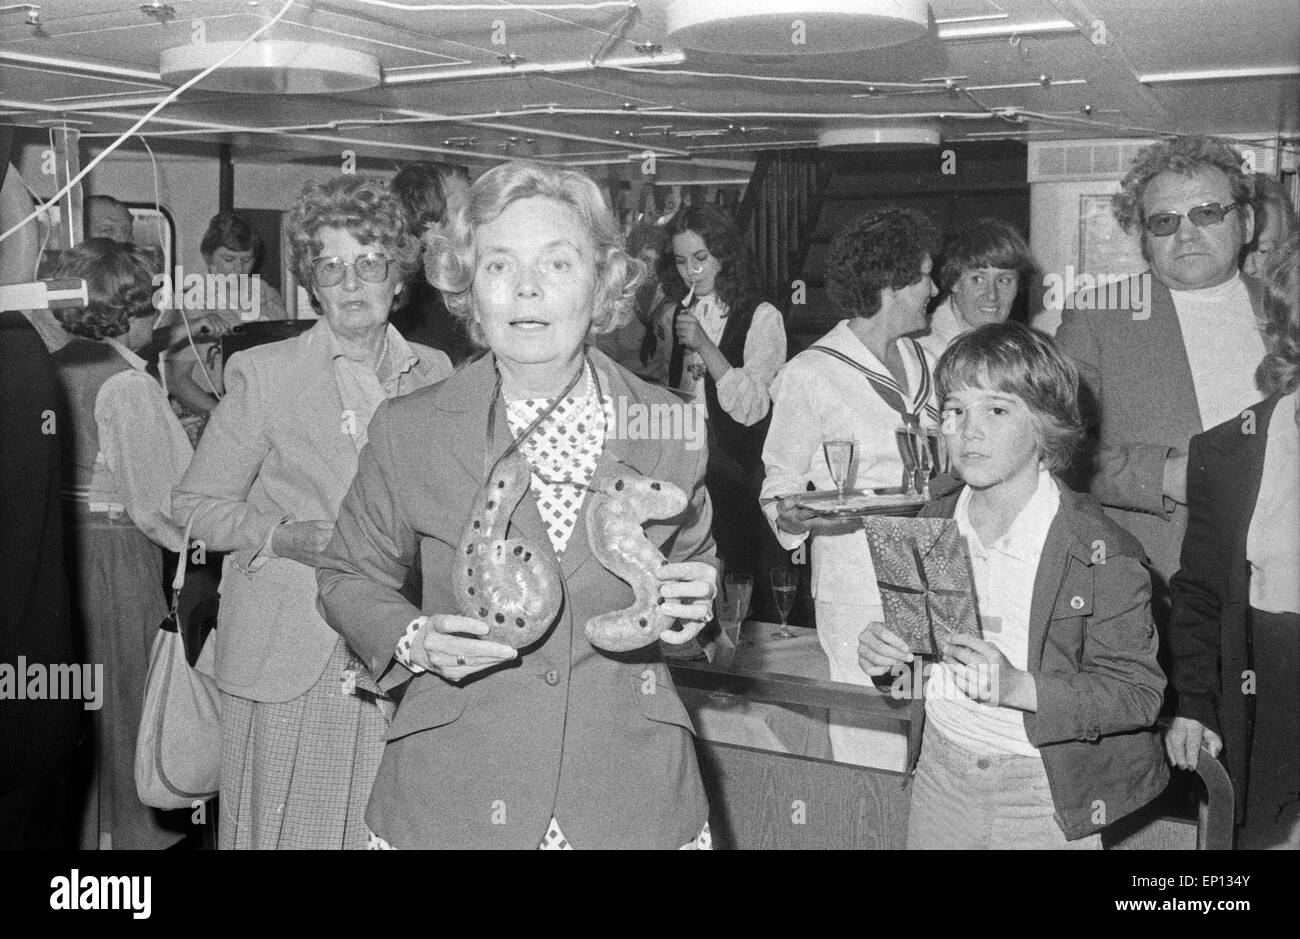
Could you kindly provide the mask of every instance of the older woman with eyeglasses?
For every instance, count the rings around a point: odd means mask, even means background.
[[[294,269],[320,305],[319,324],[296,338],[253,348],[232,357],[225,374],[226,396],[213,413],[197,453],[172,501],[179,521],[209,550],[226,551],[215,672],[223,694],[220,848],[362,848],[367,841],[362,813],[382,754],[387,705],[359,660],[317,612],[315,569],[332,534],[337,512],[355,473],[371,416],[381,402],[442,380],[452,369],[444,353],[406,342],[387,320],[415,260],[414,239],[397,200],[380,180],[344,175],[324,183],[309,182],[289,214],[288,227]]]

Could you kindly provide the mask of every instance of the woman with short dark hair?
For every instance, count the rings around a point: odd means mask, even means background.
[[[812,585],[818,634],[833,680],[858,684],[868,683],[858,664],[857,643],[863,624],[883,616],[870,553],[859,522],[820,518],[795,504],[810,482],[819,490],[835,489],[824,454],[822,442],[833,439],[855,440],[855,451],[844,486],[870,490],[900,486],[906,469],[895,431],[905,425],[936,430],[938,422],[932,374],[933,359],[915,339],[904,338],[925,326],[926,305],[936,292],[931,276],[934,255],[941,243],[940,231],[927,217],[910,210],[890,207],[853,220],[833,241],[827,263],[827,289],[843,320],[813,346],[791,360],[774,381],[772,422],[763,454],[767,475],[761,491],[767,516],[785,550],[795,550],[811,539]],[[869,727],[849,713],[831,712],[831,744],[836,760],[902,770],[907,739],[901,729]]]
[[[986,218],[977,221],[950,236],[944,243],[938,281],[940,290],[947,295],[932,314],[929,328],[918,340],[937,358],[957,336],[986,323],[1007,321],[1026,275],[1034,270],[1034,262],[1025,239],[1011,226],[999,220]]]
[[[95,712],[97,781],[82,837],[83,848],[164,848],[181,838],[137,797],[134,779],[134,753],[153,638],[168,609],[163,587],[163,550],[183,551],[183,531],[171,515],[170,490],[181,478],[192,456],[190,444],[163,391],[136,352],[150,341],[154,319],[152,272],[143,253],[130,245],[97,237],[64,252],[54,276],[85,279],[90,300],[85,306],[54,311],[73,338],[53,356],[63,390],[64,410],[58,429],[63,446],[64,501],[71,519],[73,587],[87,646],[87,661],[104,664],[104,705]]]
[[[168,353],[163,376],[169,392],[192,414],[208,415],[224,392],[223,365],[216,340],[242,323],[284,320],[287,315],[281,294],[254,272],[261,260],[262,240],[256,229],[245,219],[232,212],[221,212],[212,218],[199,245],[208,272],[204,280],[204,306],[190,309],[186,283],[172,284],[172,294],[182,297],[182,308],[171,312]],[[224,299],[224,306],[215,307],[210,304]]]

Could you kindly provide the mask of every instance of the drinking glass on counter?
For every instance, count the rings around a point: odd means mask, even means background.
[[[752,645],[750,641],[743,639],[741,633],[744,622],[748,615],[753,589],[753,576],[746,574],[732,574],[725,577],[723,583],[723,590],[716,599],[716,613],[723,632],[737,648]]]
[[[798,570],[792,567],[776,567],[771,570],[770,575],[773,594],[781,619],[781,629],[772,634],[772,638],[794,638],[798,635],[788,627],[787,620],[795,600],[798,583]]]

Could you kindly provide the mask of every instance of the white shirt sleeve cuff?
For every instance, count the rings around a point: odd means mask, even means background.
[[[427,621],[429,616],[419,616],[411,622],[398,642],[394,656],[399,663],[414,673],[420,673],[427,670],[412,662],[410,656],[412,645],[416,637]]]

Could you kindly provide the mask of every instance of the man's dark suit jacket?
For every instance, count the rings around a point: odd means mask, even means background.
[[[1254,718],[1255,695],[1243,692],[1244,672],[1253,669],[1250,632],[1249,567],[1246,551],[1247,537],[1261,483],[1269,424],[1281,394],[1275,394],[1236,418],[1192,438],[1189,448],[1188,487],[1188,529],[1182,546],[1181,566],[1171,583],[1174,606],[1167,638],[1171,656],[1171,685],[1177,696],[1177,714],[1200,722],[1223,737],[1223,756],[1236,788],[1238,818],[1244,812]]]
[[[1151,286],[1149,297],[1132,290],[1129,299],[1146,301],[1145,310],[1138,303],[1107,309],[1105,301],[1092,293],[1090,302],[1079,299],[1065,310],[1056,338],[1062,350],[1074,360],[1096,411],[1090,415],[1098,435],[1095,463],[1076,482],[1087,487],[1117,523],[1139,539],[1149,558],[1153,574],[1153,608],[1158,626],[1166,622],[1168,581],[1176,570],[1188,511],[1163,496],[1163,470],[1166,457],[1184,450],[1190,437],[1207,429],[1202,424],[1187,352],[1176,310],[1168,288],[1148,275],[1142,275]],[[1262,286],[1251,278],[1242,277],[1257,319],[1262,317]]]
[[[59,439],[57,386],[49,355],[38,333],[20,313],[0,313],[0,662],[16,668],[20,656],[30,665],[77,664],[81,659],[70,616],[63,547]],[[56,769],[72,753],[81,730],[82,701],[74,700],[0,700],[0,793],[28,783]]]

